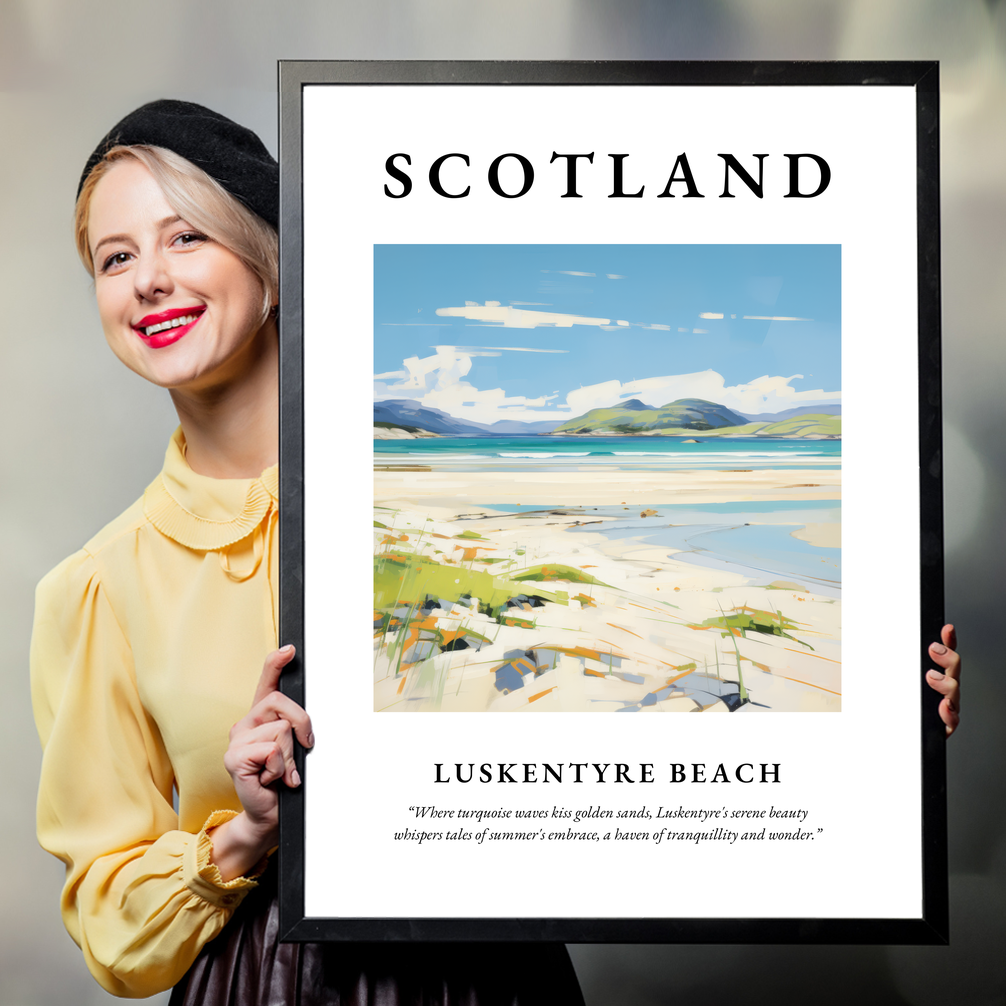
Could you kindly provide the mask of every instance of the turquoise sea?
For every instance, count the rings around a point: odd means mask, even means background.
[[[752,437],[740,438],[708,437],[698,433],[690,437],[635,436],[617,437],[571,437],[537,436],[527,437],[439,438],[374,441],[374,464],[427,466],[440,470],[472,471],[525,470],[547,471],[588,470],[596,464],[627,471],[679,470],[711,468],[758,469],[834,468],[841,464],[841,440],[776,440]]]

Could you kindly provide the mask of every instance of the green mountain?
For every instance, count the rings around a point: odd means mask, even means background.
[[[567,421],[553,430],[553,434],[588,433],[630,434],[669,429],[681,429],[691,431],[705,431],[744,425],[746,420],[725,406],[699,399],[688,398],[675,401],[659,408],[653,408],[635,399],[622,403],[618,407],[594,409],[583,415]]]
[[[789,438],[811,437],[816,438],[840,438],[842,433],[841,424],[841,416],[809,413],[791,417],[772,423],[761,421],[746,423],[740,426],[707,431],[705,436],[747,436]]]
[[[825,437],[841,437],[841,416],[818,414],[811,413],[793,417],[774,423],[769,424],[757,433],[761,436],[779,436],[802,437],[814,436]]]

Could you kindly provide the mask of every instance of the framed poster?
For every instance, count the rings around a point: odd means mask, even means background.
[[[299,646],[285,689],[310,710],[319,743],[302,763],[303,790],[282,795],[281,918],[288,939],[822,942],[941,942],[947,934],[943,727],[923,675],[942,621],[939,357],[938,76],[935,64],[281,63],[282,269],[282,638]]]

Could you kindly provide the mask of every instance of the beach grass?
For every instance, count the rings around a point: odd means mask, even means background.
[[[446,506],[393,497],[375,511],[374,593],[375,709],[391,711],[636,711],[837,710],[841,708],[840,603],[793,581],[774,580],[757,585],[741,574],[697,567],[643,541],[609,536],[582,524],[580,512],[561,514],[545,509],[516,513],[469,504]]]

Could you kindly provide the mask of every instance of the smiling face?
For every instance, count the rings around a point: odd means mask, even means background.
[[[190,226],[175,213],[150,171],[136,159],[126,158],[113,163],[97,183],[90,201],[87,235],[94,266],[97,303],[107,341],[120,360],[132,370],[158,386],[198,393],[239,379],[261,354],[263,340],[276,337],[273,324],[262,325],[263,286],[257,276],[235,253]]]

